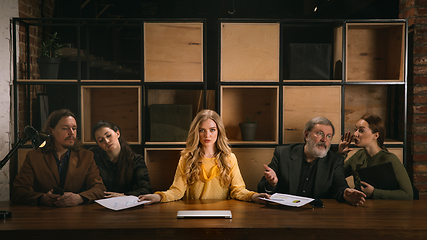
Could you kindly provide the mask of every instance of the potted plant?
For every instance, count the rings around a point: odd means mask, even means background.
[[[61,58],[58,57],[58,51],[63,45],[56,42],[59,38],[57,36],[57,32],[53,33],[55,34],[50,34],[48,39],[41,44],[41,50],[40,57],[36,58],[38,63],[40,72],[40,77],[43,79],[58,79],[59,65],[61,62]]]
[[[241,130],[242,140],[245,141],[254,141],[255,139],[256,134],[257,124],[253,119],[253,118],[246,117],[245,121],[240,123],[239,124]]]

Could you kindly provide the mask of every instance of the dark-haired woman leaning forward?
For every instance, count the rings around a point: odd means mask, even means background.
[[[364,192],[368,198],[379,199],[388,199],[411,200],[413,199],[413,191],[411,183],[405,168],[396,155],[390,152],[384,147],[385,131],[385,125],[381,118],[375,115],[366,114],[356,123],[354,136],[348,132],[343,136],[339,146],[338,153],[345,155],[351,150],[349,146],[353,139],[356,146],[363,148],[359,150],[344,163],[345,176],[347,177],[353,175],[354,178],[355,188]],[[370,184],[361,180],[357,172],[357,170],[382,164],[392,162],[393,169],[399,186],[398,189],[392,190],[379,189],[375,188]]]
[[[101,176],[107,189],[105,193],[105,198],[129,195],[139,196],[151,193],[151,186],[147,168],[143,156],[132,151],[130,147],[127,143],[121,136],[121,131],[118,125],[108,121],[102,120],[93,125],[92,134],[98,146],[89,149],[94,153],[95,161],[98,167]]]

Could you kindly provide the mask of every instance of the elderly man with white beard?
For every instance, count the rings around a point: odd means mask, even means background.
[[[265,170],[264,175],[258,185],[258,192],[265,192],[269,194],[278,193],[289,194],[319,199],[329,199],[334,198],[340,202],[346,202],[356,206],[364,204],[366,196],[363,192],[349,188],[344,176],[343,163],[344,160],[342,156],[331,151],[329,151],[332,139],[335,133],[333,124],[327,118],[321,117],[317,117],[308,121],[305,126],[303,133],[305,143],[295,144],[287,146],[278,146],[275,150],[271,163],[263,166]]]

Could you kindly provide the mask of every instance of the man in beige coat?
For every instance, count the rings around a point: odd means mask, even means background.
[[[62,109],[52,113],[47,120],[45,126],[44,131],[50,135],[45,147],[36,150],[32,150],[27,153],[26,158],[13,184],[11,192],[11,199],[13,202],[31,205],[44,205],[61,207],[74,206],[92,201],[103,197],[106,190],[93,157],[93,153],[83,148],[81,142],[76,138],[77,127],[75,115],[67,109]],[[62,191],[56,188],[63,189],[63,194]]]

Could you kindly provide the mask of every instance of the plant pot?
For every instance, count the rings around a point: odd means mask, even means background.
[[[56,79],[58,78],[59,68],[61,62],[61,58],[45,58],[47,57],[40,58],[40,56],[37,60],[39,67],[40,75],[41,79]]]
[[[242,140],[245,141],[253,141],[255,140],[257,125],[257,123],[248,123],[244,122],[246,123],[239,123],[240,128],[241,130]]]

